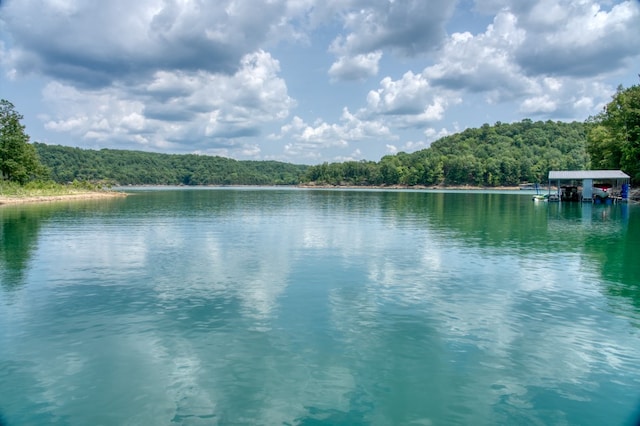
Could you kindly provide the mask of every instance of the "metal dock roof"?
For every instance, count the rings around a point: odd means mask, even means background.
[[[619,170],[585,170],[581,171],[549,171],[549,180],[567,180],[596,179],[630,179],[630,176]]]

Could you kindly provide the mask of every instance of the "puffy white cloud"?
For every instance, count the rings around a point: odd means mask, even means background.
[[[390,139],[396,138],[382,121],[376,120],[364,120],[349,112],[348,108],[344,108],[339,124],[330,124],[319,119],[311,125],[306,123],[301,118],[296,116],[289,124],[282,126],[280,134],[276,135],[271,135],[271,139],[285,139],[289,141],[285,147],[285,156],[298,156],[309,159],[319,158],[321,151],[331,148],[339,148],[344,149],[349,147],[349,143],[369,140]]]
[[[452,34],[443,47],[434,65],[426,67],[423,74],[433,86],[458,91],[463,97],[465,93],[481,93],[488,104],[496,104],[517,101],[520,113],[560,118],[583,119],[594,111],[588,110],[608,99],[613,90],[612,86],[603,87],[594,76],[605,75],[611,69],[620,69],[622,63],[640,55],[640,26],[636,25],[640,13],[638,4],[629,1],[616,4],[606,11],[597,3],[589,0],[554,2],[544,0],[537,2],[475,2],[480,10],[498,10],[491,25],[482,33],[475,35],[468,32]]]
[[[570,76],[581,76],[598,74],[619,68],[623,62],[640,55],[640,3],[636,1],[627,1],[616,4],[606,11],[599,2],[583,0],[569,0],[558,3],[546,0],[535,3],[532,8],[524,11],[519,18],[521,25],[526,31],[526,37],[515,52],[516,61],[529,74],[546,74]]]
[[[202,71],[158,71],[148,80],[132,85],[122,85],[92,90],[79,88],[56,82],[49,83],[44,92],[45,99],[54,106],[58,115],[45,117],[45,125],[49,130],[70,132],[78,137],[100,142],[114,140],[150,148],[170,148],[187,151],[196,148],[203,152],[220,149],[223,155],[235,146],[245,155],[259,153],[254,144],[247,146],[230,142],[229,138],[259,134],[261,123],[285,119],[295,102],[288,96],[285,82],[278,77],[279,65],[267,52],[259,51],[242,57],[238,71],[234,75],[215,74]]]
[[[475,36],[470,33],[454,33],[444,46],[439,60],[436,64],[425,69],[424,74],[435,85],[439,85],[454,89],[475,92],[499,92],[501,97],[508,98],[522,93],[531,83],[521,72],[520,68],[513,62],[513,51],[522,41],[525,35],[524,31],[517,27],[517,18],[509,12],[501,12],[495,18],[493,22],[484,33]]]
[[[330,73],[333,79],[358,80],[377,74],[377,63],[383,50],[387,50],[405,56],[411,56],[431,52],[437,48],[445,38],[444,25],[453,12],[456,3],[443,0],[396,0],[392,1],[363,2],[357,1],[344,2],[334,1],[331,6],[342,18],[342,23],[347,33],[336,36],[329,49],[338,56],[338,60],[331,66]]]
[[[231,0],[207,3],[197,0],[143,0],[132,3],[123,0],[95,3],[70,0],[51,2],[32,0],[8,1],[3,7],[3,24],[12,35],[13,48],[12,65],[21,73],[36,72],[87,86],[106,86],[117,80],[137,79],[160,69],[233,73],[237,69],[241,57],[258,49],[285,12],[285,1],[270,1],[260,5],[260,13],[255,13],[255,3],[249,0]],[[33,25],[33,17],[38,15],[37,25]]]
[[[382,56],[382,52],[380,51],[370,53],[357,55],[354,57],[340,57],[337,61],[333,63],[329,70],[329,74],[333,79],[340,80],[363,80],[378,73],[378,64]]]
[[[557,105],[547,94],[542,96],[535,97],[533,98],[529,98],[523,101],[520,109],[523,113],[528,114],[547,113],[555,111],[557,109]]]
[[[454,11],[455,3],[444,0],[395,0],[393,1],[384,1],[364,2],[360,1],[342,2],[345,6],[342,10],[343,24],[348,34],[337,37],[332,44],[332,51],[339,53],[361,54],[384,49],[389,49],[407,55],[413,55],[430,51],[437,47],[445,37],[444,24]]]
[[[559,100],[557,97],[558,94],[562,94],[562,88],[563,84],[557,79],[548,77],[550,78],[543,78],[538,89],[539,94],[525,99],[520,106],[520,111],[525,114],[532,114],[549,113],[558,109],[558,104]]]
[[[56,82],[52,82],[45,87],[44,94],[45,98],[59,107],[59,110],[65,112],[55,117],[44,116],[46,129],[67,132],[80,136],[98,140],[102,140],[114,134],[124,135],[128,133],[121,123],[129,123],[141,120],[133,117],[141,117],[144,107],[143,102],[132,102],[127,99],[120,99],[111,91],[102,91],[84,92],[73,87]]]
[[[366,110],[368,114],[379,114],[394,122],[396,126],[407,127],[414,126],[419,127],[442,119],[447,107],[460,101],[455,94],[431,86],[423,74],[415,74],[409,71],[398,80],[393,80],[389,77],[385,77],[380,83],[380,89],[370,91],[367,97],[367,105]]]
[[[583,119],[600,110],[609,100],[614,88],[598,82],[579,79],[560,78],[537,78],[529,91],[521,97],[519,112],[525,116],[541,116],[571,119]]]
[[[380,113],[387,114],[402,114],[419,113],[424,110],[424,100],[430,91],[430,87],[427,81],[420,75],[416,75],[409,71],[399,80],[395,81],[389,77],[385,77],[380,83],[380,89],[374,91],[370,91],[367,97],[367,104],[370,110]]]

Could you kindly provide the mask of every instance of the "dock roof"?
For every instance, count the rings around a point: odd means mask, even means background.
[[[630,176],[620,170],[585,170],[581,171],[549,171],[549,180],[567,180],[598,179],[630,179]]]

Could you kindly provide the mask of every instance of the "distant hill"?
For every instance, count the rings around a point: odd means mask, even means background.
[[[215,156],[166,154],[110,149],[92,150],[34,143],[42,163],[50,170],[52,179],[61,183],[77,180],[106,181],[122,185],[134,184],[167,185],[289,185],[293,184],[342,185],[467,185],[493,187],[518,185],[523,182],[546,182],[549,170],[580,170],[589,168],[589,159],[586,149],[586,127],[584,123],[574,122],[532,121],[528,119],[511,124],[498,123],[468,130],[439,139],[426,149],[409,154],[403,153],[385,156],[379,161],[351,161],[310,166],[271,161],[241,161]]]
[[[586,149],[586,125],[579,122],[536,122],[527,119],[511,124],[497,123],[467,130],[438,140],[428,148],[411,154],[400,153],[383,157],[380,162],[362,162],[326,163],[308,168],[302,180],[307,183],[338,185],[467,185],[493,187],[518,185],[523,182],[546,182],[549,170],[582,170],[588,168],[589,159]]]
[[[92,150],[37,143],[33,143],[43,165],[49,169],[51,177],[54,181],[63,183],[75,180],[104,181],[122,185],[282,185],[297,184],[308,166],[272,161],[239,161],[218,156],[165,154],[136,151],[104,149],[100,150]]]

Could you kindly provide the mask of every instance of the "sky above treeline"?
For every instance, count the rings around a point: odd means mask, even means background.
[[[627,87],[640,82],[640,1],[550,0],[214,0],[111,0],[97,3],[83,0],[0,0],[0,98],[9,99],[21,114],[32,141],[94,149],[105,148],[218,155],[244,160],[275,160],[303,164],[366,159],[378,161],[383,155],[420,150],[443,136],[488,123],[533,120],[582,121],[601,111],[620,85]]]

